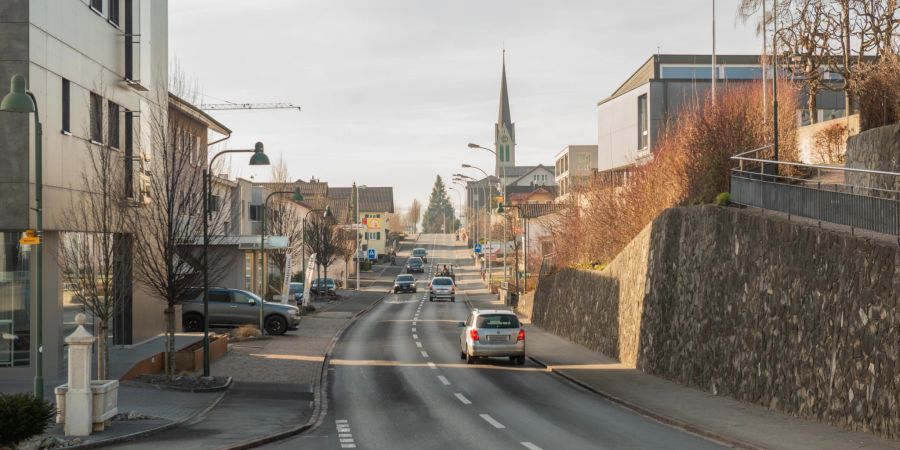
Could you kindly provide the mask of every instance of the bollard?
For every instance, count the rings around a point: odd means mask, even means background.
[[[68,347],[68,387],[65,397],[65,419],[64,430],[66,436],[89,436],[92,430],[93,406],[91,383],[92,348],[95,338],[83,326],[85,322],[85,315],[80,313],[75,316],[75,321],[78,326],[72,334],[65,338]]]

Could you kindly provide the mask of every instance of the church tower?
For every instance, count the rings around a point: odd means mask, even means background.
[[[496,153],[495,171],[495,175],[499,177],[504,173],[502,167],[511,167],[515,166],[515,125],[511,122],[509,100],[507,85],[505,66],[505,48],[503,51],[503,59],[499,110],[498,121],[495,125],[495,141],[494,145]]]

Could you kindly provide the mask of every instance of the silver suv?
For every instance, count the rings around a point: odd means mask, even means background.
[[[472,364],[480,357],[507,357],[518,365],[523,365],[525,361],[525,331],[515,314],[508,310],[483,310],[473,309],[466,322],[459,322],[458,325],[462,330],[459,341],[461,359],[465,359],[468,364]]]
[[[210,288],[209,307],[209,326],[234,327],[242,325],[259,325],[259,311],[261,299],[254,293],[243,290],[217,287]],[[270,302],[263,302],[264,330],[270,335],[280,335],[291,329],[296,329],[299,323],[299,308],[294,306]],[[189,332],[203,331],[203,289],[191,289],[186,296],[182,309],[182,322],[184,331]]]

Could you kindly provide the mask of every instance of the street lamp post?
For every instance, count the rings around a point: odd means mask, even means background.
[[[211,172],[213,164],[217,158],[225,154],[234,153],[253,153],[248,164],[254,166],[270,165],[269,159],[264,152],[264,145],[260,142],[256,142],[254,149],[226,150],[219,152],[210,160],[203,173],[203,189],[204,193],[203,208],[203,287],[204,291],[203,302],[203,330],[204,334],[203,343],[203,377],[210,377],[208,308],[209,304],[209,284],[208,261],[209,233],[209,204],[212,193],[211,186]]]
[[[358,226],[360,225],[359,216],[359,190],[368,188],[364,185],[356,186],[354,181],[355,203],[354,232],[356,239],[355,254],[356,252],[356,290],[360,291],[360,245],[361,239]]]
[[[475,238],[475,242],[478,243],[479,240],[478,235],[478,229],[481,228],[481,234],[483,238],[485,234],[483,227],[478,224],[479,220],[476,213],[476,219],[474,223],[472,223],[473,227],[473,233]],[[475,183],[478,181],[473,178],[469,176],[464,174],[456,173],[454,178],[454,182],[464,182],[462,181]],[[487,198],[485,187],[483,185],[478,187],[480,188],[482,194],[482,198]],[[470,207],[475,211],[474,198]],[[468,191],[469,188],[468,185],[464,185]]]
[[[266,214],[268,202],[274,195],[285,194],[292,194],[291,200],[299,202],[304,200],[299,188],[299,186],[292,191],[275,191],[267,195],[263,203],[261,213],[261,228],[260,251],[264,269],[266,265],[265,256],[265,240],[267,219]],[[260,295],[261,299],[259,307],[259,329],[262,334],[264,331],[264,306],[268,281],[264,275],[263,283]],[[263,269],[264,273],[268,271]],[[281,295],[287,295],[286,292]]]
[[[492,240],[492,225],[490,222],[490,212],[492,207],[492,203],[490,197],[486,198],[487,203],[485,211],[487,223],[486,223],[488,239],[488,244],[493,255]],[[487,263],[489,286],[492,286],[492,268],[491,259],[485,256],[485,259]],[[469,168],[477,170],[484,174],[490,185],[490,176],[482,169],[478,167],[467,164],[462,164],[462,168]]]
[[[25,77],[20,74],[16,74],[11,77],[10,92],[0,101],[0,111],[20,113],[35,113],[35,155],[34,159],[35,183],[35,230],[37,238],[42,238],[42,132],[42,126],[39,115],[38,104],[33,93],[27,90]],[[35,342],[37,357],[35,363],[35,373],[33,383],[34,396],[39,399],[43,399],[43,353],[42,344],[43,336],[42,259],[42,251],[39,246],[36,251],[35,291],[36,295],[35,308],[37,313],[35,319]]]
[[[504,219],[503,228],[503,267],[504,281],[508,275],[507,273],[507,249],[508,245],[507,238],[507,225]],[[500,165],[502,178],[500,182],[500,190],[503,202],[507,201],[506,196],[506,184],[505,165]],[[473,143],[469,143],[467,146],[472,149],[479,149],[487,151],[494,155],[497,160],[498,156],[495,150]]]
[[[527,290],[527,248],[528,244],[527,231],[527,220],[521,207],[517,205],[503,204],[501,203],[497,209],[498,214],[504,214],[504,208],[515,208],[522,217],[524,225],[523,228],[523,245],[524,273],[524,277]],[[519,292],[518,276],[516,276],[516,292]],[[518,267],[516,267],[516,271],[518,271]]]

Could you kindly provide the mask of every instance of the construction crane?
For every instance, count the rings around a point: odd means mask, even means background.
[[[215,104],[203,104],[199,105],[199,109],[204,110],[227,110],[250,109],[296,109],[301,112],[301,107],[290,103],[217,103]]]

